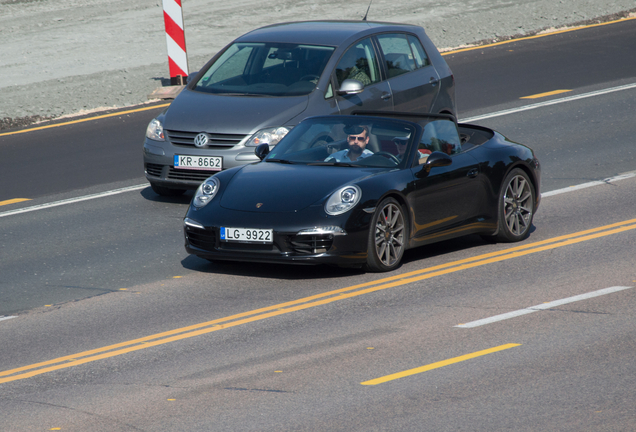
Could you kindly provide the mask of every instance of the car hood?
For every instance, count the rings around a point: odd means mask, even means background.
[[[296,212],[320,201],[337,188],[354,182],[378,172],[378,169],[368,169],[344,167],[289,165],[272,162],[262,162],[243,167],[234,175],[227,185],[222,185],[223,194],[220,203],[222,207],[233,210],[270,213],[277,212]]]
[[[305,110],[308,104],[308,96],[272,97],[226,96],[192,91],[188,89],[184,89],[171,104],[166,113],[164,123],[164,129],[197,132],[249,134],[266,127],[270,127],[286,125],[288,121]]]

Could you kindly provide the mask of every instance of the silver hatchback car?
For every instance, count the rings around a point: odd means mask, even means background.
[[[145,174],[154,191],[160,195],[178,195],[189,189],[195,189],[214,172],[245,164],[260,161],[254,152],[256,146],[266,143],[273,147],[288,131],[305,118],[318,115],[347,114],[360,110],[369,111],[429,112],[456,115],[454,78],[449,67],[421,27],[412,25],[358,21],[317,21],[278,24],[257,29],[238,38],[213,57],[196,75],[165,111],[151,121],[147,128],[144,149]]]

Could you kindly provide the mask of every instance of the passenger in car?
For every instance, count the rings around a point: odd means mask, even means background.
[[[406,153],[406,150],[409,139],[408,137],[397,137],[392,140],[395,143],[397,151],[397,157],[401,160],[403,159]],[[431,152],[430,150],[424,149],[418,149],[417,155],[419,159],[419,165],[425,162]]]

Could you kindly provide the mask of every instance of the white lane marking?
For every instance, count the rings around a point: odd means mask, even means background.
[[[0,213],[0,218],[2,217],[50,208],[73,203],[90,200],[132,191],[143,189],[150,185],[146,183],[146,184],[127,187],[90,195],[83,196],[59,201],[13,210]]]
[[[552,308],[562,305],[595,297],[633,288],[634,287],[616,286],[603,289],[550,302],[515,311],[502,314],[483,319],[470,322],[465,324],[460,324],[453,327],[461,328],[472,328],[512,318],[535,312]]]
[[[460,120],[461,123],[468,123],[480,120],[492,118],[521,112],[553,105],[596,96],[603,95],[614,92],[636,88],[636,83],[624,85],[577,95],[575,95],[557,99],[524,106],[517,108],[495,112],[493,113],[476,116]]]
[[[0,321],[5,320],[11,319],[13,318],[17,318],[17,316],[0,316]]]
[[[613,92],[636,88],[636,83],[607,89],[558,99],[530,105],[514,109],[501,111],[489,114],[462,119],[461,122],[467,123],[479,120],[511,114],[542,107],[605,94]],[[149,185],[146,184],[108,191],[102,193],[44,204],[0,213],[0,217],[2,217],[64,205],[113,195],[125,192],[143,189]],[[542,197],[545,197],[558,194],[607,183],[607,182],[621,180],[625,178],[633,177],[635,174],[616,177],[597,182],[593,182],[554,191],[542,193]]]
[[[599,181],[595,181],[581,184],[547,192],[541,194],[542,198],[555,195],[582,189],[606,184],[626,179],[631,178],[636,176],[636,172],[629,172],[613,177],[609,178]]]

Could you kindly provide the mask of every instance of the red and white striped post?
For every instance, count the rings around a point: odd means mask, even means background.
[[[164,19],[165,25],[171,85],[180,85],[185,84],[188,73],[188,68],[185,38],[181,0],[162,0],[163,4]]]

